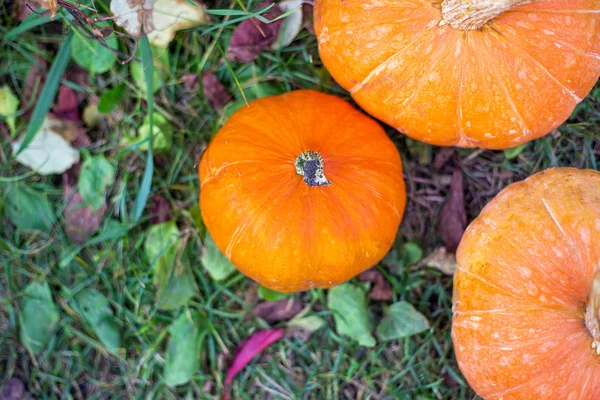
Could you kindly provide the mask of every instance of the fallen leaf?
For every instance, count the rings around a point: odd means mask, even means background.
[[[81,170],[78,181],[79,190],[86,204],[96,210],[101,208],[106,202],[106,193],[110,186],[114,183],[116,171],[112,163],[107,160],[103,155],[100,154],[95,156],[89,157],[82,163]]]
[[[205,12],[203,6],[191,0],[156,0],[152,17],[154,30],[148,34],[148,39],[152,45],[164,48],[173,40],[177,31],[194,27],[209,21]]]
[[[421,261],[420,265],[424,265],[429,267],[434,268],[447,275],[453,275],[457,267],[457,263],[455,254],[447,251],[445,247],[440,247],[432,252],[432,253]]]
[[[56,118],[63,120],[71,121],[76,123],[80,123],[82,122],[78,104],[78,98],[76,92],[66,85],[61,85],[53,107],[52,112]]]
[[[50,288],[46,282],[31,282],[25,289],[21,302],[19,315],[20,333],[20,341],[34,354],[38,354],[47,344],[54,335],[55,331],[58,327],[60,316],[58,309],[53,300]]]
[[[150,199],[152,206],[150,210],[151,219],[150,217],[150,223],[154,225],[169,221],[173,218],[170,205],[164,197],[159,195],[155,195]]]
[[[377,336],[383,341],[387,341],[411,336],[429,329],[430,324],[426,317],[424,316],[409,303],[402,301],[393,304],[386,310],[383,318],[377,328]]]
[[[278,50],[286,47],[293,42],[296,37],[301,30],[303,21],[303,9],[302,5],[305,0],[285,0],[277,4],[282,13],[293,12],[285,18],[278,35],[276,39],[271,46],[271,50]]]
[[[373,283],[373,286],[369,294],[369,298],[379,301],[391,301],[393,298],[393,291],[391,286],[380,271],[378,271],[376,267],[370,269],[359,274],[359,279],[362,281],[367,281]]]
[[[224,385],[224,393],[223,398],[226,400],[230,399],[226,392],[228,392],[230,384],[238,373],[257,355],[263,350],[283,336],[284,331],[281,329],[269,329],[256,332],[251,335],[238,346],[234,354],[233,358],[227,371],[226,379]]]
[[[18,162],[32,169],[42,175],[61,174],[78,162],[80,156],[78,151],[72,147],[68,141],[62,137],[59,131],[62,126],[51,118],[47,117],[44,121],[40,129],[26,149],[15,157]],[[16,155],[21,145],[21,140],[12,144],[13,152]]]
[[[182,74],[181,81],[182,79],[184,85],[184,89],[187,91],[195,91],[200,88],[199,87],[198,74],[196,73],[187,73],[183,75]]]
[[[154,152],[159,152],[169,150],[172,143],[172,128],[168,120],[160,114],[154,112],[153,116],[152,131],[152,148]],[[148,147],[148,139],[150,135],[150,120],[148,115],[137,131],[130,132],[122,137],[120,142],[121,146],[126,147],[134,145],[138,145],[138,148],[142,151],[146,151]]]
[[[227,60],[244,63],[250,62],[257,58],[262,52],[262,51],[275,42],[280,31],[283,19],[272,21],[284,13],[276,6],[274,6],[260,16],[271,22],[267,23],[262,22],[256,18],[252,18],[242,21],[234,31],[232,35],[227,53]],[[271,5],[270,3],[262,2],[257,5],[257,10],[262,10]]]
[[[298,338],[300,341],[305,342],[312,336],[312,334],[326,325],[326,321],[322,318],[317,316],[307,316],[309,317],[297,318],[297,317],[289,321],[286,325],[286,329],[285,336]]]
[[[202,84],[203,92],[205,97],[209,102],[215,110],[219,111],[227,104],[232,101],[232,97],[225,87],[220,82],[215,74],[209,71],[204,71],[202,74]]]
[[[20,400],[25,393],[25,388],[21,380],[14,378],[10,378],[0,390],[0,400]]]
[[[111,0],[110,8],[115,18],[115,23],[127,31],[130,35],[138,37],[147,34],[149,40],[152,45],[165,48],[173,39],[177,31],[197,26],[209,21],[203,6],[191,0]]]
[[[172,387],[187,383],[200,368],[200,359],[202,343],[208,331],[208,322],[206,316],[196,311],[190,313],[186,312],[181,313],[169,327],[169,334],[170,336],[166,351],[165,360],[164,378],[167,386]]]
[[[40,89],[43,85],[45,81],[47,75],[48,65],[47,61],[39,55],[35,55],[33,58],[34,61],[31,66],[29,70],[23,91],[23,99],[30,99],[35,95],[39,95]],[[26,117],[30,115],[31,111],[23,115]]]
[[[120,103],[122,99],[126,92],[126,84],[122,83],[104,92],[101,96],[98,105],[98,111],[104,114],[107,114],[113,111]]]
[[[200,259],[201,263],[208,272],[212,279],[218,281],[222,281],[237,269],[235,267],[217,247],[208,231],[207,231],[204,237],[204,246],[202,250]]]
[[[10,183],[3,187],[5,196],[4,201],[4,211],[16,227],[23,230],[39,230],[45,232],[49,232],[56,219],[55,212],[45,192],[35,190],[18,181],[17,183]]]
[[[90,84],[89,75],[88,71],[77,65],[72,65],[64,72],[63,79],[72,83],[82,88],[89,88]],[[86,100],[89,100],[89,93],[83,90],[75,90],[79,103],[81,103]]]
[[[450,160],[455,153],[455,149],[450,147],[445,147],[438,151],[435,157],[433,162],[433,166],[434,170],[438,171],[442,169],[446,163]]]
[[[288,297],[290,297],[291,293],[284,293],[278,292],[260,285],[258,290],[258,294],[259,298],[267,301],[268,302],[272,302],[284,299]]]
[[[467,221],[463,188],[463,182],[462,175],[458,167],[453,174],[450,186],[450,192],[448,200],[443,206],[440,213],[440,218],[439,227],[441,236],[448,251],[455,253],[466,227]]]
[[[63,198],[67,203],[64,209],[63,213],[65,220],[65,228],[68,238],[77,243],[82,243],[86,241],[98,231],[103,220],[107,209],[105,200],[102,206],[96,210],[91,207],[86,205],[82,196],[74,187],[78,179],[78,168],[72,168],[63,174]]]
[[[327,302],[328,308],[332,311],[336,327],[338,334],[347,336],[355,340],[362,346],[372,347],[377,343],[371,333],[372,327],[372,319],[367,308],[366,292],[362,287],[349,283],[345,283],[329,289]]]
[[[118,60],[113,50],[118,50],[119,43],[116,35],[111,34],[104,38],[104,44],[97,40],[91,40],[84,36],[80,35],[75,35],[71,43],[72,51],[72,57],[77,64],[92,74],[101,74],[113,69]],[[98,29],[110,26],[105,22],[97,24]]]
[[[189,255],[186,250],[187,239],[181,237],[175,221],[172,220],[164,223],[151,226],[144,244],[144,249],[153,273],[153,284],[157,286],[157,307],[164,310],[173,310],[187,304],[196,293],[197,285],[190,264]]]
[[[78,293],[72,300],[73,308],[89,326],[104,347],[111,353],[116,354],[121,342],[121,337],[119,327],[115,319],[114,314],[109,301],[103,294],[93,289],[87,289]]]
[[[313,19],[313,4],[303,3],[302,5],[303,15],[303,19],[302,24],[306,27],[307,31],[314,35],[315,33]]]
[[[114,22],[128,33],[133,36],[139,37],[152,31],[154,28],[152,21],[152,16],[155,0],[111,0],[110,9],[114,17]]]
[[[98,126],[100,119],[100,114],[98,108],[98,102],[91,100],[85,107],[82,114],[82,118],[86,127],[91,128]],[[84,133],[85,134],[78,137],[87,139],[88,145],[82,145],[78,143],[74,142],[77,147],[88,147],[91,143],[88,136]]]
[[[263,319],[270,324],[284,320],[290,319],[302,310],[302,306],[300,302],[297,298],[290,298],[288,299],[284,299],[272,302],[262,302],[255,306],[253,313],[256,316]]]
[[[13,94],[9,86],[4,86],[0,88],[0,113],[6,121],[12,135],[14,135],[16,131],[15,123],[16,119],[14,114],[17,112],[20,102],[18,98]]]

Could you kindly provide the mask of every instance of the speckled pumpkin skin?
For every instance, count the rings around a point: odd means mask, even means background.
[[[217,246],[241,272],[268,288],[282,292],[291,292],[320,287],[331,287],[349,279],[380,261],[393,244],[404,210],[406,198],[401,162],[397,149],[378,123],[339,98],[313,91],[303,90],[257,100],[237,111],[216,135],[202,157],[199,169],[201,187],[200,204],[203,220]],[[325,177],[332,183],[327,186],[309,187],[297,172],[294,165],[298,156],[307,151],[317,151],[323,157]]]
[[[320,55],[326,67],[338,83],[350,92],[357,103],[370,114],[415,139],[437,145],[502,149],[512,147],[542,136],[556,128],[568,118],[576,105],[587,95],[600,75],[600,2],[596,0],[541,0],[518,6],[498,16],[479,30],[463,31],[447,25],[439,26],[442,16],[439,0],[316,0],[314,9],[315,29],[318,39]]]
[[[454,278],[452,337],[459,366],[472,388],[485,399],[567,399],[571,400],[600,399],[600,359],[591,347],[591,339],[585,324],[584,313],[594,273],[600,264],[600,173],[596,171],[561,168],[547,170],[507,187],[492,200],[466,230],[457,252],[458,269]]]

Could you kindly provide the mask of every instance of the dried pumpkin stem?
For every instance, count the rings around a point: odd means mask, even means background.
[[[443,0],[441,4],[443,18],[439,25],[441,26],[448,24],[454,28],[462,30],[474,30],[479,29],[492,19],[516,6],[532,2],[536,0]]]
[[[597,355],[600,355],[600,270],[596,270],[591,288],[585,315],[585,324],[592,338],[592,347],[595,351]]]
[[[304,182],[311,187],[318,186],[326,186],[332,183],[324,176],[324,161],[322,156],[318,152],[312,151],[307,151],[298,156],[295,162],[296,173],[304,177]]]

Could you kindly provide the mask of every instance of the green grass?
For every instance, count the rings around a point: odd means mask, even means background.
[[[303,88],[320,90],[349,99],[349,95],[336,85],[320,62],[315,37],[304,28],[293,44],[279,51],[265,52],[252,64],[229,64],[220,62],[239,14],[240,8],[234,2],[219,1],[207,3],[214,11],[211,24],[180,33],[170,47],[168,62],[154,66],[165,76],[157,93],[147,96],[131,76],[129,64],[118,65],[107,73],[91,76],[85,86],[66,78],[59,82],[51,72],[48,76],[56,87],[61,82],[85,94],[85,102],[94,101],[121,82],[126,88],[118,110],[104,117],[98,126],[89,129],[92,154],[103,154],[117,169],[117,178],[109,193],[109,208],[100,232],[81,246],[68,240],[64,227],[61,176],[40,177],[14,161],[9,140],[0,141],[0,182],[33,187],[48,198],[58,219],[48,232],[23,230],[2,211],[6,187],[0,185],[0,385],[12,376],[26,382],[29,393],[36,399],[135,399],[218,398],[222,392],[226,369],[234,348],[251,333],[268,326],[263,320],[247,315],[258,300],[257,285],[237,273],[220,283],[212,280],[198,262],[202,247],[202,233],[189,211],[197,203],[199,187],[195,168],[201,152],[226,117],[212,108],[199,90],[185,91],[182,75],[212,69],[237,101]],[[457,367],[450,338],[452,279],[432,269],[380,265],[394,289],[394,301],[407,300],[430,320],[433,328],[420,334],[367,349],[336,333],[331,312],[327,310],[326,291],[314,290],[296,295],[310,308],[309,314],[324,317],[328,324],[305,342],[294,336],[277,342],[240,373],[232,385],[233,398],[245,399],[471,399],[475,396]],[[190,383],[173,389],[166,387],[163,376],[168,328],[179,312],[157,310],[155,303],[156,292],[152,280],[152,263],[147,259],[143,245],[149,230],[147,199],[158,193],[166,198],[181,229],[191,233],[188,246],[199,291],[187,307],[206,313],[210,328],[201,356],[201,365]],[[468,214],[472,219],[503,186],[551,166],[571,166],[597,169],[600,162],[600,86],[580,106],[558,134],[529,143],[517,157],[507,160],[503,152],[457,150],[456,157],[465,176]],[[45,17],[21,26],[11,13],[11,1],[0,6],[0,86],[9,85],[21,101],[21,111],[33,111],[32,118],[17,118],[18,131],[30,133],[51,103],[49,89],[26,88],[27,72],[41,58],[57,69],[65,62],[56,52],[66,40],[59,20],[49,23]],[[427,254],[442,243],[436,226],[439,210],[446,197],[453,168],[452,161],[437,172],[429,165],[440,149],[429,146],[417,146],[395,131],[387,129],[402,154],[409,197],[406,214],[399,233],[398,244],[408,240],[418,243]],[[19,310],[25,286],[35,280],[48,282],[60,313],[59,329],[48,345],[36,357],[29,353],[19,338]],[[109,299],[121,333],[121,351],[110,355],[71,305],[74,295],[95,288]],[[172,143],[168,151],[121,146],[121,139],[143,123],[149,113],[162,116],[172,125]],[[385,303],[369,301],[369,311],[378,318],[383,313]],[[147,63],[148,49],[140,42],[138,60]],[[121,51],[127,53],[133,50],[132,40],[121,39]],[[107,2],[95,1],[97,9],[107,13]],[[151,82],[151,70],[143,79]]]

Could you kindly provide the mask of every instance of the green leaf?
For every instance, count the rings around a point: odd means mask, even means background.
[[[427,318],[418,311],[409,303],[402,301],[393,304],[386,310],[385,315],[377,328],[377,335],[381,340],[386,341],[407,337],[428,330],[430,325]]]
[[[151,227],[145,242],[145,251],[151,263],[156,263],[153,270],[153,283],[158,287],[157,298],[157,305],[160,309],[169,310],[175,309],[188,303],[195,294],[197,290],[195,279],[190,266],[188,255],[185,251],[185,244],[179,236],[179,232],[173,220]]]
[[[350,283],[345,283],[329,290],[328,297],[328,307],[333,313],[335,323],[338,334],[342,335],[346,335],[355,340],[361,345],[371,347],[377,343],[371,333],[373,324],[367,308],[367,298],[365,288],[354,285]]]
[[[151,68],[152,71],[150,76],[153,77],[148,81],[153,83],[150,85],[146,85],[146,76],[147,72],[144,70],[144,66],[142,62],[136,61],[132,61],[130,64],[130,73],[135,85],[139,88],[144,96],[147,96],[148,90],[148,86],[150,86],[150,93],[154,94],[161,88],[164,82],[163,78],[159,70],[154,68]]]
[[[114,183],[115,177],[115,167],[102,155],[96,156],[87,158],[82,165],[78,183],[80,193],[84,200],[85,204],[90,206],[96,210],[101,208],[105,203],[106,190]]]
[[[223,280],[236,270],[235,266],[226,257],[217,247],[208,231],[207,231],[204,237],[204,248],[203,248],[200,260],[205,269],[206,269],[213,280],[219,281]]]
[[[15,115],[14,115],[17,111],[20,103],[19,99],[14,95],[8,86],[4,86],[0,88],[0,119],[5,119],[13,137],[16,131],[15,122]]]
[[[113,111],[119,104],[124,96],[126,87],[124,83],[122,83],[114,87],[102,94],[99,101],[98,106],[98,110],[100,113],[107,114]]]
[[[259,298],[270,302],[275,301],[281,300],[290,296],[292,294],[290,293],[280,293],[265,287],[261,285],[262,286],[259,286],[258,292]]]
[[[205,236],[206,228],[203,222],[201,215],[201,210],[198,203],[196,202],[188,211],[190,216],[193,220],[198,230],[198,234],[201,236]]]
[[[93,74],[100,74],[108,71],[115,66],[117,59],[114,53],[96,40],[86,38],[79,34],[73,38],[72,47],[73,58],[77,64],[88,71]],[[118,50],[118,41],[116,36],[112,35],[106,39],[106,45],[115,50]],[[107,26],[104,23],[98,27]]]
[[[403,244],[399,247],[394,246],[383,259],[383,263],[393,265],[400,268],[404,267],[408,267],[417,264],[423,257],[423,249],[416,243],[412,242],[408,242]]]
[[[410,266],[414,265],[418,262],[423,258],[423,249],[417,244],[413,242],[407,242],[400,247],[400,256],[406,266]]]
[[[164,375],[166,384],[171,387],[187,383],[191,378],[200,368],[200,356],[202,344],[204,338],[208,332],[208,325],[206,317],[197,312],[188,313],[184,312],[173,322],[169,328],[170,338],[166,350]]]
[[[109,300],[101,293],[93,289],[91,290],[85,290],[79,293],[74,299],[73,308],[83,319],[89,326],[107,350],[112,353],[116,353],[120,345],[120,332],[112,311]]]
[[[64,39],[61,45],[47,76],[46,82],[37,101],[24,137],[18,150],[17,155],[26,149],[40,129],[52,105],[64,72],[71,58],[71,43],[73,36],[73,32],[70,32]]]
[[[19,319],[20,323],[20,340],[32,353],[37,354],[45,347],[53,336],[58,324],[60,315],[58,309],[53,301],[50,289],[46,282],[39,283],[33,282],[26,287],[21,303]]]
[[[56,219],[55,213],[45,194],[39,191],[34,190],[23,184],[6,184],[5,210],[6,214],[19,229],[31,229],[49,232]]]
[[[304,318],[294,319],[290,320],[287,324],[288,327],[294,327],[303,329],[313,333],[321,328],[326,325],[326,321],[322,318],[317,316],[302,317]]]
[[[506,160],[510,160],[515,158],[522,153],[525,148],[527,147],[528,143],[525,143],[518,146],[507,149],[504,150],[504,155]]]
[[[165,151],[170,149],[172,142],[172,127],[166,118],[159,114],[153,114],[152,133],[151,135],[151,124],[148,115],[145,119],[143,123],[136,132],[124,136],[121,140],[121,146],[126,147],[140,143],[138,147],[141,150],[147,150],[150,138],[152,138],[152,149],[155,151]]]

